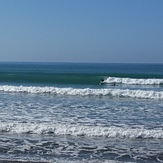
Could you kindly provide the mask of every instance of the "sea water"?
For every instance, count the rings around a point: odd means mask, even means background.
[[[69,163],[110,163],[139,162],[144,163],[163,162],[163,64],[123,64],[67,63],[10,63],[0,62],[0,160],[27,161]],[[104,84],[100,84],[100,79],[104,80]]]

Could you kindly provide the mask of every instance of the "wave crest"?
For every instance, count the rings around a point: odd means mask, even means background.
[[[127,78],[110,77],[109,77],[103,82],[108,83],[115,83],[113,82],[117,83],[122,84],[139,85],[159,85],[163,84],[163,79],[151,79],[153,78],[149,79],[141,79]]]
[[[163,130],[161,129],[151,129],[131,128],[127,128],[112,126],[108,127],[98,126],[84,126],[78,125],[58,124],[46,124],[40,123],[42,124],[28,123],[1,123],[0,126],[0,132],[8,132],[20,134],[24,133],[27,134],[41,134],[60,135],[65,135],[80,136],[99,137],[119,138],[128,138],[133,139],[140,138],[144,139],[148,138],[157,139],[163,139]]]
[[[38,94],[45,93],[65,95],[71,95],[90,96],[103,96],[122,97],[136,98],[155,99],[163,99],[163,92],[161,91],[153,91],[139,90],[121,89],[94,89],[86,88],[82,89],[70,88],[66,88],[48,87],[39,87],[17,86],[0,86],[0,91],[18,93],[31,93]]]

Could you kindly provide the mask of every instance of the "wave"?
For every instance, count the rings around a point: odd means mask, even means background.
[[[77,125],[61,124],[37,123],[8,123],[2,122],[0,125],[0,132],[7,132],[21,134],[39,134],[47,135],[45,134],[52,135],[66,135],[79,136],[98,137],[120,138],[128,138],[133,139],[140,138],[145,139],[149,138],[154,139],[163,139],[163,130],[161,129],[152,129],[132,128],[127,128],[112,126],[108,127],[98,126],[85,126]]]
[[[67,73],[69,72],[65,73],[57,72],[59,73],[41,72],[15,72],[1,73],[0,71],[0,82],[3,83],[12,83],[21,84],[30,83],[35,84],[33,83],[46,84],[80,84],[87,85],[85,84],[92,85],[97,85],[102,77],[101,76],[100,74],[84,73],[71,73],[73,72]]]
[[[139,85],[159,85],[163,84],[163,79],[153,79],[155,78],[151,79],[153,78],[149,79],[143,79],[129,78],[125,78],[113,77],[109,77],[103,81],[106,83],[115,83],[113,82],[117,83],[122,84]]]
[[[14,93],[32,93],[37,94],[48,93],[56,95],[58,94],[61,95],[70,95],[91,96],[99,96],[124,97],[136,98],[155,99],[163,99],[163,91],[155,91],[139,90],[121,89],[95,89],[85,88],[81,89],[73,88],[66,88],[48,87],[44,87],[26,86],[13,86],[3,85],[5,86],[0,86],[0,91]]]

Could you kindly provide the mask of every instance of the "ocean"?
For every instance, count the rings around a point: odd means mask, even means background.
[[[30,63],[8,62],[0,62],[0,162],[36,162],[59,163],[152,163],[163,162],[163,64],[124,64],[102,63]],[[104,80],[102,84],[100,82],[102,78]]]

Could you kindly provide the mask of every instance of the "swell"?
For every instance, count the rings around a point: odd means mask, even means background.
[[[68,95],[75,96],[73,95],[86,96],[98,96],[119,97],[119,98],[124,97],[135,98],[154,99],[158,99],[162,100],[163,98],[163,91],[143,90],[139,90],[121,89],[100,89],[82,88],[78,89],[76,88],[66,87],[68,88],[50,87],[45,87],[27,86],[14,86],[2,85],[4,86],[0,86],[0,91],[4,92],[23,93],[30,93],[39,94],[43,94],[47,93],[55,95]]]
[[[39,83],[46,84],[88,84],[95,85],[99,84],[100,79],[104,77],[103,75],[99,74],[80,73],[39,73],[31,72],[29,73],[0,73],[0,82],[3,83],[16,83],[20,84],[27,83],[41,84]]]
[[[0,82],[3,83],[16,83],[20,84],[27,83],[40,84],[40,83],[45,85],[48,84],[77,84],[98,85],[101,79],[105,79],[105,83],[111,83],[115,82],[121,84],[133,84],[140,85],[138,84],[153,85],[159,85],[163,84],[163,81],[162,76],[149,75],[145,74],[146,75],[138,74],[131,74],[133,75],[120,73],[121,74],[113,73],[94,73],[80,72],[82,73],[76,72],[65,72],[58,72],[54,73],[50,72],[14,72],[10,71],[12,72],[0,72]]]

